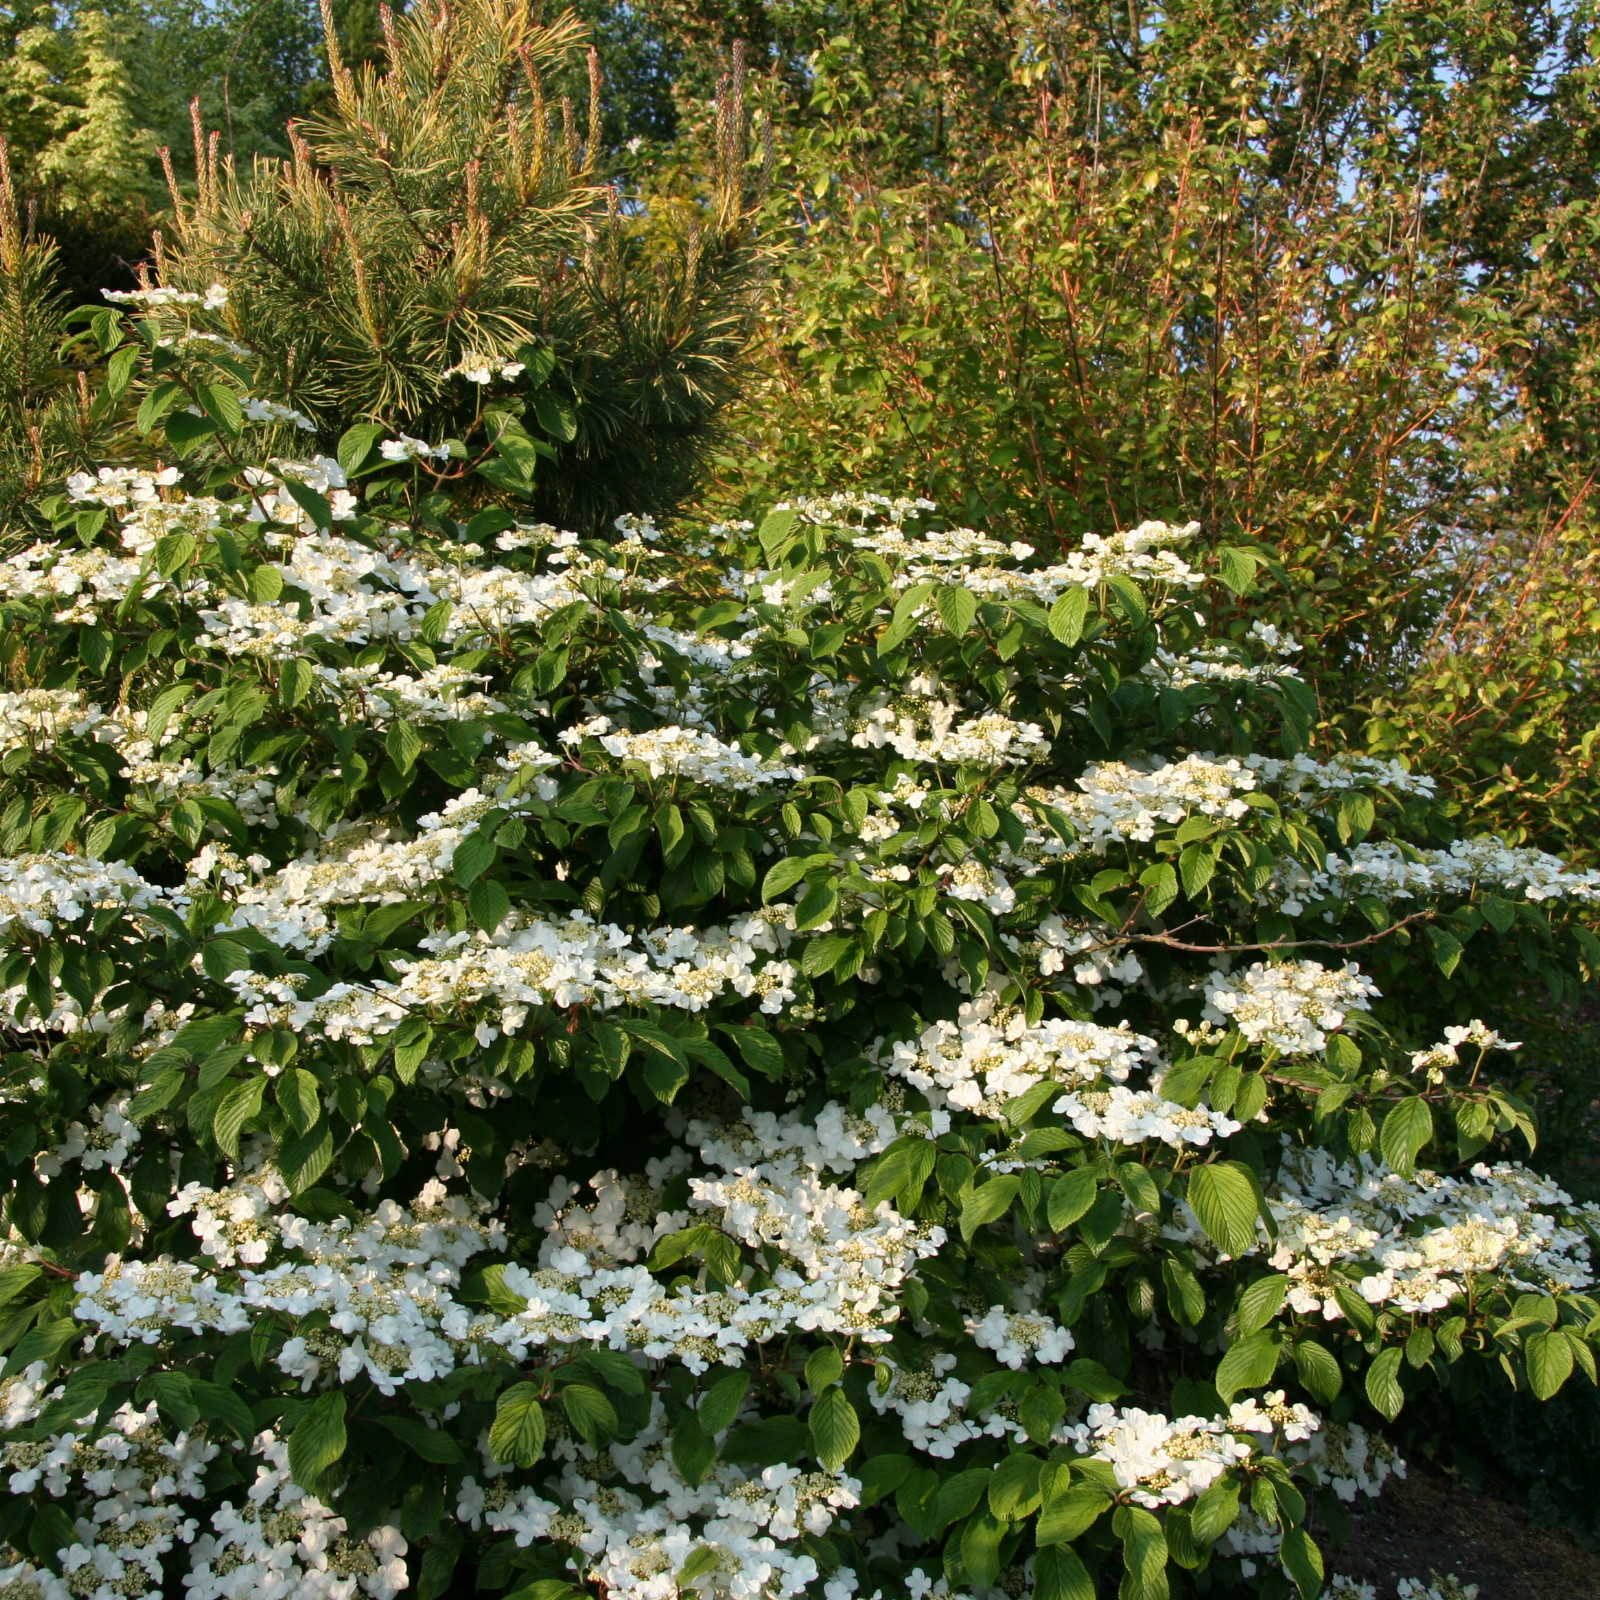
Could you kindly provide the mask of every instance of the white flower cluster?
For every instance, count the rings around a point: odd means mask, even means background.
[[[1131,1146],[1157,1141],[1174,1148],[1206,1145],[1214,1138],[1225,1138],[1240,1130],[1241,1124],[1219,1111],[1204,1107],[1189,1108],[1167,1100],[1153,1091],[1134,1091],[1121,1084],[1102,1090],[1078,1090],[1055,1101],[1053,1111],[1064,1116],[1083,1136]]]
[[[1459,1050],[1464,1045],[1477,1046],[1479,1059],[1491,1049],[1515,1051],[1523,1047],[1520,1043],[1507,1040],[1480,1019],[1476,1019],[1464,1026],[1446,1026],[1444,1041],[1411,1055],[1413,1072],[1424,1072],[1430,1085],[1444,1083],[1449,1069],[1460,1064]]]
[[[650,1004],[697,1012],[728,993],[758,998],[760,1011],[774,1016],[795,999],[796,968],[777,956],[790,934],[765,917],[749,917],[724,928],[646,930],[635,935],[575,911],[564,923],[512,916],[491,936],[464,933],[432,936],[423,945],[440,953],[431,958],[394,961],[395,979],[333,984],[318,996],[302,998],[294,982],[241,971],[229,977],[251,1023],[370,1044],[413,1014],[479,1012],[479,1042],[490,1044],[498,1032],[515,1033],[537,1006],[614,1008]],[[312,948],[325,936],[324,912],[312,906],[292,916],[246,905],[241,916],[290,940],[304,937]]]
[[[220,310],[227,306],[230,297],[228,287],[214,282],[202,293],[182,290],[169,286],[144,287],[128,291],[101,290],[102,297],[114,304],[132,304],[151,310],[172,306],[197,306],[204,311]]]
[[[1301,960],[1279,964],[1255,963],[1240,973],[1213,973],[1205,981],[1206,1019],[1217,1024],[1231,1023],[1250,1042],[1285,1055],[1316,1055],[1326,1048],[1328,1034],[1340,1029],[1351,1011],[1369,1011],[1371,1000],[1380,992],[1352,961],[1340,969],[1330,969],[1312,960]]]
[[[507,382],[514,381],[525,369],[525,363],[469,354],[445,371],[445,376],[459,376],[469,383],[480,386],[487,386],[495,377]]]
[[[894,1126],[857,1129],[836,1106],[815,1127],[796,1118],[739,1128],[700,1127],[701,1155],[712,1173],[691,1180],[688,1211],[639,1214],[642,1198],[611,1172],[594,1179],[595,1207],[571,1207],[575,1186],[558,1177],[540,1214],[548,1233],[537,1267],[503,1264],[494,1311],[482,1313],[451,1293],[468,1258],[505,1249],[503,1234],[432,1180],[411,1211],[384,1200],[360,1222],[317,1223],[281,1210],[288,1193],[274,1173],[254,1174],[219,1192],[189,1185],[169,1207],[176,1216],[191,1213],[202,1249],[233,1281],[181,1260],[121,1261],[79,1277],[76,1315],[119,1344],[157,1343],[177,1332],[241,1332],[267,1313],[327,1316],[327,1330],[289,1339],[276,1356],[279,1368],[304,1386],[366,1377],[388,1395],[406,1382],[429,1381],[502,1349],[521,1361],[540,1348],[594,1343],[659,1359],[674,1357],[695,1371],[742,1362],[747,1347],[798,1331],[836,1333],[882,1342],[899,1314],[893,1295],[916,1264],[944,1244],[943,1230],[903,1219],[886,1201],[869,1210],[858,1191],[821,1176],[828,1164],[884,1147]],[[645,1248],[698,1222],[751,1250],[776,1252],[759,1288],[746,1281],[669,1291],[635,1260]],[[763,1160],[723,1166],[748,1154],[754,1137]],[[655,1168],[661,1178],[681,1166],[682,1157]],[[1010,1338],[1035,1337],[1019,1326]]]
[[[449,460],[450,451],[447,445],[430,446],[424,441],[402,433],[395,438],[382,441],[379,446],[381,459],[392,462],[440,460]]]
[[[1472,893],[1478,889],[1518,892],[1529,901],[1569,900],[1584,904],[1600,903],[1600,869],[1570,870],[1560,858],[1530,847],[1510,845],[1494,835],[1457,841],[1447,849],[1422,848],[1385,841],[1359,843],[1344,853],[1331,853],[1323,870],[1310,876],[1310,894],[1372,895],[1388,901]]]
[[[92,1402],[90,1412],[48,1436],[10,1442],[0,1450],[0,1469],[13,1496],[41,1491],[69,1508],[73,1540],[55,1551],[64,1577],[25,1561],[0,1571],[0,1594],[43,1600],[117,1600],[165,1594],[168,1562],[175,1557],[187,1566],[183,1581],[190,1600],[354,1600],[359,1593],[390,1600],[410,1584],[405,1565],[406,1543],[394,1527],[380,1527],[363,1540],[347,1539],[345,1521],[289,1479],[286,1445],[271,1431],[260,1434],[247,1449],[259,1465],[244,1503],[224,1502],[210,1517],[207,1531],[182,1502],[206,1499],[208,1470],[223,1452],[204,1427],[167,1434],[154,1403],[141,1407],[124,1403],[97,1423]],[[47,1402],[64,1398],[64,1387],[46,1388],[41,1362],[5,1384],[5,1422],[9,1431],[37,1420]]]
[[[577,1579],[601,1585],[605,1593],[631,1600],[675,1600],[686,1591],[750,1600],[787,1600],[802,1593],[821,1576],[814,1553],[801,1541],[826,1535],[838,1514],[859,1505],[861,1483],[843,1474],[778,1464],[753,1473],[730,1463],[718,1463],[698,1486],[685,1482],[668,1449],[665,1409],[657,1395],[648,1426],[628,1444],[613,1444],[604,1454],[567,1448],[563,1476],[540,1492],[465,1479],[457,1497],[457,1516],[463,1523],[513,1535],[519,1547],[552,1540],[576,1548],[567,1563]],[[846,1600],[855,1593],[854,1574],[845,1568],[827,1588],[828,1600]]]
[[[76,690],[31,689],[18,692],[0,692],[0,755],[16,749],[25,749],[37,755],[49,752],[62,737],[81,738],[92,732],[100,738],[102,729],[109,731],[106,715],[99,707],[88,704],[84,695]]]
[[[1251,1422],[1189,1416],[1170,1419],[1164,1415],[1102,1403],[1089,1406],[1086,1420],[1064,1431],[1081,1456],[1110,1463],[1118,1483],[1135,1503],[1151,1508],[1181,1504],[1199,1495],[1230,1468],[1248,1459],[1256,1450],[1252,1439],[1239,1437],[1240,1432],[1255,1432]]]
[[[17,927],[47,937],[56,932],[58,924],[79,922],[98,910],[136,911],[163,901],[164,891],[121,862],[107,862],[57,851],[0,858],[0,937]]]
[[[1046,758],[1050,743],[1039,726],[995,712],[964,718],[961,705],[941,698],[938,684],[932,680],[914,680],[907,694],[895,697],[880,696],[877,703],[861,709],[849,725],[849,743],[860,749],[891,749],[905,761],[993,766],[1022,765]]]
[[[1152,1069],[1158,1061],[1156,1042],[1133,1032],[1126,1022],[1113,1027],[1052,1017],[1030,1027],[1020,1010],[1001,1006],[995,994],[985,993],[961,1005],[956,1020],[933,1023],[915,1040],[879,1046],[877,1059],[884,1071],[913,1085],[937,1107],[948,1105],[986,1115],[998,1115],[1006,1104],[1044,1081],[1072,1087],[1124,1083],[1136,1069]]]
[[[1299,671],[1294,665],[1280,661],[1254,662],[1240,659],[1239,653],[1228,645],[1212,644],[1177,653],[1159,646],[1149,663],[1141,670],[1141,676],[1161,688],[1184,689],[1203,683],[1271,683],[1286,677],[1299,677]]]
[[[786,780],[797,781],[805,776],[804,769],[753,756],[702,731],[671,725],[640,733],[598,732],[599,744],[617,760],[640,763],[653,778],[672,777],[735,791],[749,791]]]
[[[296,409],[270,400],[250,397],[240,397],[241,412],[247,420],[264,424],[291,426],[301,431],[310,432],[315,431],[315,425],[310,418]]]
[[[1125,1022],[1115,1028],[1067,1019],[1046,1019],[1030,1027],[1020,1012],[1000,1006],[992,993],[986,993],[962,1005],[956,1020],[932,1024],[917,1040],[878,1045],[877,1058],[883,1070],[920,1090],[935,1107],[951,1106],[989,1116],[1001,1116],[1007,1104],[1042,1082],[1059,1083],[1070,1090],[1051,1106],[1085,1136],[1131,1146],[1154,1140],[1176,1147],[1201,1146],[1237,1131],[1240,1124],[1207,1107],[1185,1108],[1152,1090],[1130,1088],[1126,1082],[1135,1068],[1158,1073],[1162,1064],[1154,1041],[1132,1032]]]
[[[1477,1600],[1479,1589],[1477,1584],[1465,1584],[1453,1574],[1441,1576],[1437,1571],[1432,1571],[1427,1581],[1413,1578],[1401,1578],[1397,1585],[1397,1600]]]
[[[1469,1292],[1491,1284],[1506,1293],[1556,1294],[1590,1288],[1595,1281],[1591,1236],[1600,1219],[1600,1206],[1577,1206],[1560,1187],[1516,1164],[1477,1165],[1463,1178],[1420,1170],[1405,1179],[1368,1156],[1339,1164],[1326,1151],[1296,1149],[1287,1154],[1269,1202],[1279,1233],[1270,1263],[1289,1278],[1288,1304],[1295,1311],[1334,1320],[1344,1316],[1336,1290],[1356,1291],[1367,1302],[1405,1313],[1437,1312]]]
[[[1032,1361],[1048,1364],[1060,1363],[1075,1346],[1072,1333],[1048,1317],[1035,1312],[1012,1312],[1001,1306],[991,1306],[981,1319],[967,1319],[966,1327],[977,1347],[992,1350],[1001,1363],[1017,1371]]]

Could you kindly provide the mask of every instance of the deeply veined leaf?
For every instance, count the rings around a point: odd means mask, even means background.
[[[489,1432],[489,1452],[494,1459],[526,1468],[536,1463],[543,1453],[547,1432],[547,1421],[540,1399],[540,1388],[533,1383],[521,1382],[505,1390],[497,1400],[495,1417]]]
[[[1368,1367],[1364,1382],[1366,1395],[1375,1408],[1388,1420],[1395,1420],[1404,1405],[1404,1394],[1399,1382],[1399,1372],[1403,1358],[1403,1350],[1398,1346],[1391,1346],[1381,1350]]]
[[[860,1422],[854,1407],[842,1388],[834,1387],[826,1390],[813,1404],[808,1421],[813,1450],[819,1460],[831,1471],[838,1471],[854,1451],[860,1439]]]
[[[1191,1174],[1188,1192],[1189,1203],[1208,1236],[1228,1255],[1238,1257],[1249,1253],[1256,1246],[1258,1207],[1257,1192],[1252,1175],[1238,1163],[1225,1161],[1201,1166]]]
[[[1427,1103],[1419,1096],[1411,1096],[1394,1104],[1385,1115],[1380,1132],[1380,1148],[1386,1162],[1403,1177],[1409,1177],[1414,1170],[1417,1155],[1433,1136],[1433,1118]]]
[[[312,1491],[324,1472],[344,1455],[347,1446],[346,1417],[346,1399],[342,1390],[335,1389],[318,1397],[301,1416],[290,1434],[287,1445],[290,1472],[295,1482],[305,1489]]]

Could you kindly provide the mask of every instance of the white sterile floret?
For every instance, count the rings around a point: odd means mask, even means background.
[[[395,438],[382,441],[379,446],[381,458],[392,463],[412,460],[445,460],[449,458],[449,448],[445,445],[430,446],[424,441],[401,433]]]
[[[229,290],[223,284],[213,283],[203,293],[183,290],[168,286],[142,286],[138,289],[129,291],[101,290],[102,297],[114,304],[134,304],[152,310],[170,306],[197,306],[204,311],[219,310],[228,306]]]
[[[1280,1434],[1285,1441],[1294,1442],[1309,1439],[1321,1426],[1319,1418],[1305,1405],[1298,1403],[1286,1403],[1284,1390],[1267,1392],[1260,1400],[1251,1397],[1230,1407],[1228,1420],[1230,1428],[1236,1431],[1267,1434]]]
[[[1279,964],[1255,963],[1240,973],[1215,972],[1205,981],[1206,1018],[1216,1024],[1230,1023],[1254,1044],[1271,1048],[1284,1055],[1315,1055],[1326,1049],[1328,1035],[1342,1027],[1351,1011],[1369,1011],[1379,989],[1353,962],[1332,970],[1310,959]]]
[[[1061,1362],[1074,1347],[1073,1334],[1050,1318],[1036,1313],[1013,1313],[1000,1306],[991,1306],[981,1320],[967,1319],[965,1328],[979,1347],[991,1350],[1004,1365],[1018,1371],[1030,1361],[1052,1364]]]
[[[1345,853],[1330,852],[1324,867],[1310,877],[1311,894],[1370,895],[1386,901],[1468,894],[1479,888],[1517,894],[1532,902],[1569,900],[1585,905],[1600,902],[1600,869],[1571,870],[1560,858],[1531,847],[1510,845],[1495,835],[1457,841],[1447,849],[1417,847],[1389,841],[1368,841],[1351,846]]]
[[[1154,1091],[1136,1091],[1120,1084],[1101,1090],[1080,1089],[1055,1101],[1052,1110],[1066,1117],[1080,1134],[1124,1145],[1136,1145],[1155,1140],[1176,1148],[1207,1145],[1213,1137],[1224,1138],[1240,1130],[1241,1124],[1221,1112],[1202,1106],[1192,1108],[1167,1100]]]
[[[445,371],[445,376],[459,376],[467,382],[479,386],[486,386],[497,377],[503,381],[514,381],[525,369],[525,363],[507,360],[494,356],[466,355]]]
[[[1442,1576],[1436,1571],[1432,1571],[1427,1581],[1413,1578],[1400,1578],[1397,1585],[1397,1600],[1475,1600],[1479,1593],[1479,1585],[1470,1583],[1464,1583],[1453,1574]]]
[[[738,792],[786,781],[797,781],[805,776],[803,769],[748,754],[735,745],[727,745],[707,732],[676,726],[667,726],[640,733],[600,733],[598,742],[611,755],[621,761],[640,763],[653,778],[676,777]]]
[[[1098,1084],[1103,1079],[1122,1084],[1136,1068],[1148,1070],[1159,1060],[1155,1041],[1133,1032],[1126,1022],[1114,1028],[1062,1018],[1047,1018],[1030,1027],[1020,1009],[1002,1007],[994,994],[988,992],[960,1006],[957,1019],[933,1024],[916,1039],[879,1047],[877,1059],[885,1072],[910,1083],[935,1103],[990,1114],[1044,1081],[1070,1086]]]
[[[1110,1463],[1118,1481],[1135,1503],[1151,1508],[1182,1503],[1200,1495],[1229,1468],[1248,1459],[1254,1451],[1253,1443],[1235,1436],[1227,1419],[1188,1416],[1170,1420],[1165,1415],[1100,1403],[1089,1406],[1086,1421],[1066,1430],[1070,1440],[1081,1454]]]
[[[250,397],[240,397],[240,409],[247,420],[274,425],[288,425],[307,432],[314,431],[315,426],[311,419],[296,409],[268,400]]]
[[[1406,1314],[1440,1311],[1469,1290],[1545,1294],[1590,1289],[1595,1279],[1590,1233],[1600,1209],[1576,1205],[1561,1188],[1515,1164],[1476,1165],[1466,1177],[1448,1177],[1419,1169],[1406,1179],[1365,1155],[1340,1164],[1324,1150],[1288,1150],[1268,1199],[1278,1232],[1270,1263],[1290,1278],[1288,1305],[1300,1314],[1319,1313],[1329,1321],[1345,1316],[1338,1290]]]

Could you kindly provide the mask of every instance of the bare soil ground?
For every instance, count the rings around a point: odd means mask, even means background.
[[[1352,1517],[1353,1533],[1344,1547],[1330,1556],[1329,1569],[1374,1585],[1381,1600],[1394,1600],[1399,1577],[1427,1578],[1431,1570],[1479,1585],[1479,1600],[1600,1600],[1600,1555],[1583,1549],[1567,1532],[1532,1527],[1524,1510],[1489,1495],[1475,1493],[1464,1481],[1414,1465],[1405,1481],[1392,1479],[1376,1505]]]

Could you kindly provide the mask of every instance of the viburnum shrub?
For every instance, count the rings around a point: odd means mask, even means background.
[[[1399,1464],[1374,1427],[1428,1388],[1465,1405],[1486,1380],[1555,1396],[1575,1370],[1594,1380],[1593,1212],[1523,1165],[1534,1113],[1505,1087],[1513,1048],[1477,1014],[1529,986],[1566,996],[1600,952],[1585,926],[1600,878],[1491,838],[1458,839],[1427,778],[1385,761],[1305,755],[1310,706],[1283,634],[1235,619],[1255,573],[1241,552],[1191,566],[1184,529],[1152,524],[1088,539],[1058,564],[876,496],[788,504],[760,523],[669,530],[624,517],[612,541],[582,541],[499,508],[443,515],[432,441],[357,425],[331,458],[285,459],[296,420],[228,388],[226,287],[103,315],[123,385],[175,384],[210,453],[79,473],[45,509],[56,535],[0,562],[0,698],[6,1235],[1,1286],[5,1597],[523,1595],[731,1600],[1323,1593],[1323,1538]]]

